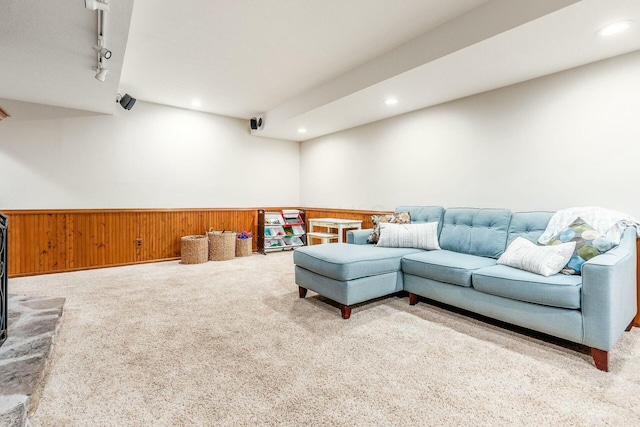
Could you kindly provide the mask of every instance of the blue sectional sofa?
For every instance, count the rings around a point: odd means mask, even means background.
[[[339,303],[343,319],[349,319],[352,305],[404,290],[408,292],[410,305],[416,304],[420,296],[499,320],[591,347],[591,352],[598,369],[608,371],[609,352],[624,330],[629,330],[636,313],[636,229],[631,227],[626,229],[617,247],[588,261],[582,266],[582,275],[555,274],[548,277],[496,263],[509,244],[519,236],[534,242],[542,235],[553,213],[549,212],[512,212],[506,209],[455,208],[407,206],[397,208],[396,212],[410,212],[412,223],[438,222],[438,238],[441,249],[431,251],[409,248],[383,248],[366,242],[371,230],[349,231],[346,243],[302,247],[294,252],[295,278],[302,299],[309,289]]]

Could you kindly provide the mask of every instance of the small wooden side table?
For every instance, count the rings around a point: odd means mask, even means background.
[[[350,229],[361,229],[362,220],[341,219],[335,218],[314,218],[312,219],[308,219],[309,225],[308,235],[314,232],[314,227],[323,227],[329,229],[333,229],[337,230],[337,236],[338,243],[343,243],[343,230]],[[308,245],[312,245],[310,237],[308,240]]]

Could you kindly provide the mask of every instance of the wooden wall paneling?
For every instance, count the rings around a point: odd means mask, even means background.
[[[145,259],[146,245],[148,237],[146,234],[146,224],[144,220],[148,215],[141,216],[141,213],[137,212],[132,219],[132,224],[134,232],[133,238],[134,237],[135,257],[135,262],[140,262]],[[140,239],[140,246],[138,246],[138,239]]]
[[[56,269],[63,268],[66,264],[66,250],[65,239],[67,227],[66,218],[66,214],[55,215],[56,221],[56,233],[54,239],[55,248],[54,252],[54,256],[55,262],[53,266],[54,271]]]
[[[144,215],[147,219],[147,225],[148,229],[145,238],[145,242],[143,246],[147,249],[146,256],[144,260],[145,261],[156,259],[161,259],[162,254],[159,249],[157,243],[160,236],[159,236],[162,225],[162,220],[166,213],[164,212],[153,212],[149,215]]]
[[[117,217],[113,215],[106,215],[105,233],[106,237],[105,247],[106,253],[106,261],[107,265],[113,265],[117,263],[116,258],[115,252],[118,244],[118,237],[115,231],[115,222],[117,221]]]
[[[80,255],[78,262],[81,266],[91,267],[91,253],[90,249],[91,243],[90,228],[91,218],[90,220],[91,214],[84,215],[78,215],[77,217],[79,225],[74,236],[74,245],[79,249]]]
[[[90,243],[87,248],[89,263],[89,267],[98,266],[98,231],[97,233],[99,217],[97,213],[93,213],[88,215],[87,228],[86,228],[90,238]]]
[[[152,241],[154,251],[151,255],[156,259],[163,259],[179,257],[180,253],[179,243],[182,236],[182,231],[179,226],[180,221],[178,220],[180,213],[168,211],[166,212],[158,212],[156,216],[157,220],[154,229],[156,233],[155,237],[151,236],[149,237]],[[202,232],[198,234],[204,234]]]
[[[167,250],[171,257],[175,257],[179,256],[180,252],[181,241],[180,238],[184,235],[182,234],[180,216],[177,212],[172,212],[169,217],[167,227],[169,228],[165,232],[165,238]]]
[[[21,266],[26,265],[26,257],[29,255],[21,249],[26,243],[26,236],[23,232],[24,217],[20,217],[14,218],[10,216],[8,223],[9,228],[8,233],[11,243],[9,256],[16,260],[13,264],[13,269],[9,271],[9,275],[15,274],[15,273],[20,271]],[[16,233],[15,239],[11,237]],[[15,223],[15,232],[13,227]]]
[[[38,249],[38,269],[42,271],[46,270],[48,266],[48,260],[49,256],[47,239],[48,241],[49,227],[50,225],[48,219],[49,215],[42,215],[36,217],[37,229],[35,237],[37,243]]]
[[[26,235],[23,231],[25,218],[21,217],[15,218],[9,217],[8,226],[9,224],[8,235],[11,237],[15,231],[11,227],[16,223],[15,232],[17,234],[16,238],[12,241],[12,245],[10,248],[9,256],[15,255],[14,259],[18,262],[14,262],[14,270],[9,272],[10,276],[14,272],[19,272],[22,265],[26,265],[26,259],[28,255],[27,251],[21,248],[26,245]]]
[[[64,216],[65,223],[65,227],[64,236],[61,237],[59,244],[63,244],[65,248],[65,252],[64,263],[59,265],[60,269],[70,270],[74,268],[74,257],[73,238],[74,218],[72,214],[66,213]]]
[[[36,258],[33,254],[34,247],[33,242],[33,226],[30,222],[30,216],[25,216],[21,219],[23,220],[21,226],[22,238],[19,244],[20,250],[24,252],[21,253],[22,257],[22,261],[21,265],[23,265],[30,270],[35,271],[35,262]],[[11,233],[10,229],[8,232]]]
[[[9,256],[8,276],[10,277],[18,272],[21,265],[23,265],[25,256],[20,249],[21,249],[20,241],[22,240],[21,226],[22,218],[8,215],[8,233]]]
[[[74,245],[77,249],[78,256],[76,260],[79,266],[86,267],[90,267],[91,265],[90,240],[89,228],[90,224],[90,213],[85,215],[76,215],[76,226],[74,234]]]
[[[139,225],[140,218],[139,217],[139,212],[130,212],[126,214],[123,226],[123,231],[126,235],[125,243],[123,249],[124,254],[129,254],[133,260],[132,262],[141,262],[143,246],[138,247],[138,238],[143,238]],[[144,240],[142,240],[142,245],[144,245]]]
[[[158,247],[158,251],[162,254],[164,258],[174,257],[173,246],[172,242],[171,235],[174,231],[173,224],[174,218],[175,216],[173,212],[166,212],[162,219],[161,226],[159,230]]]
[[[90,219],[90,226],[91,240],[90,251],[92,258],[92,266],[100,266],[106,264],[105,248],[107,244],[105,233],[106,223],[106,218],[103,212],[95,212]]]
[[[157,232],[158,234],[156,244],[156,251],[164,258],[170,258],[173,254],[172,245],[170,235],[173,231],[172,226],[173,216],[173,212],[164,212],[160,219],[160,223]]]
[[[108,246],[109,260],[110,265],[116,265],[123,262],[122,260],[128,260],[132,263],[135,259],[135,242],[132,235],[135,231],[130,229],[130,219],[131,213],[122,212],[120,213],[108,214],[107,226],[109,238]]]
[[[110,234],[111,230],[109,226],[109,223],[113,216],[106,214],[103,211],[100,216],[100,220],[98,230],[99,240],[100,240],[98,248],[99,254],[99,264],[105,265],[111,265],[110,258],[109,254],[112,249],[112,246],[110,238]]]
[[[146,226],[143,222],[143,218],[139,212],[136,212],[133,219],[134,239],[134,247],[136,248],[135,255],[135,261],[137,262],[144,261],[146,248],[145,245],[147,239],[145,239]],[[140,239],[140,246],[138,246],[138,239]]]
[[[14,267],[15,259],[14,261],[15,256],[13,255],[20,255],[18,254],[11,254],[12,256],[8,258],[7,263],[8,261],[7,270],[7,276],[9,276],[13,270],[14,272],[15,270],[15,265]],[[7,248],[13,247],[14,249],[15,245],[14,240],[12,240],[16,237],[11,234],[13,233],[8,233],[7,236]],[[11,221],[7,224],[12,225]],[[10,220],[10,217],[7,218]]]
[[[85,258],[84,265],[91,267],[97,266],[97,259],[95,247],[95,240],[96,242],[94,227],[96,219],[94,212],[84,216],[83,227],[83,233],[87,241],[83,242],[82,246],[84,250],[84,256]]]
[[[132,235],[135,231],[130,229],[130,221],[131,213],[122,212],[117,214],[108,215],[109,219],[108,224],[110,239],[109,245],[110,261],[110,265],[115,265],[120,263],[124,260],[135,261],[135,242]]]
[[[139,220],[139,212],[123,212],[122,215],[121,220],[118,225],[124,235],[123,245],[120,249],[120,259],[130,259],[130,262],[139,262],[141,255],[140,255],[142,248],[137,246],[137,239],[141,236],[137,225]]]
[[[74,256],[72,260],[73,268],[80,268],[84,266],[83,261],[83,254],[84,254],[82,242],[82,228],[84,223],[83,219],[85,218],[81,214],[75,213],[72,215],[73,221],[73,227],[69,237],[71,240],[70,244],[74,247]]]
[[[136,261],[141,262],[167,258],[161,249],[164,243],[160,241],[162,228],[165,226],[165,212],[138,212],[135,216],[134,236],[132,236],[132,244],[136,249]],[[138,241],[140,241],[140,246],[138,249]]]
[[[58,221],[59,215],[50,214],[46,216],[47,221],[46,236],[46,243],[47,247],[46,252],[46,269],[51,270],[57,268],[57,264],[59,259],[59,255],[57,241],[57,235]]]
[[[148,220],[152,220],[149,223],[149,235],[145,246],[148,248],[147,256],[145,260],[161,259],[165,257],[166,254],[162,250],[160,245],[158,244],[161,237],[161,232],[164,226],[164,219],[167,216],[165,212],[157,212],[147,216]]]
[[[43,216],[39,216],[39,223],[37,237],[39,249],[39,270],[45,270],[50,269],[51,250],[50,239],[52,225],[50,220],[53,215],[45,215]]]
[[[149,216],[150,221],[149,226],[150,235],[147,237],[145,246],[148,248],[147,258],[145,260],[163,259],[167,257],[167,253],[164,247],[163,231],[166,226],[166,218],[168,217],[167,212],[156,212]]]
[[[74,256],[73,260],[74,268],[79,268],[85,266],[83,256],[84,258],[84,254],[83,245],[79,244],[82,242],[83,236],[84,216],[77,214],[73,214],[74,221],[74,226],[70,237],[72,240],[71,244],[73,245],[74,249]]]
[[[88,244],[84,244],[85,253],[87,258],[88,266],[93,267],[99,265],[97,261],[97,213],[90,213],[85,218],[85,233],[87,233],[89,240]]]
[[[82,246],[79,244],[82,240],[82,231],[83,217],[76,213],[71,215],[73,218],[73,227],[70,234],[69,238],[72,239],[70,243],[73,248],[73,257],[72,262],[73,268],[78,268],[83,265],[82,259],[83,253]]]
[[[23,216],[21,227],[22,238],[19,243],[19,247],[21,251],[22,261],[20,268],[23,266],[30,271],[35,271],[35,261],[33,239],[32,235],[34,226],[31,222],[30,216]]]
[[[126,218],[125,214],[118,216],[112,215],[110,219],[110,230],[113,244],[110,252],[112,253],[111,265],[115,265],[122,256],[121,252],[124,252],[127,237],[125,231],[119,229],[119,225],[124,222]],[[129,243],[133,246],[133,241]]]
[[[92,261],[92,255],[91,246],[92,242],[91,231],[91,214],[80,216],[81,220],[81,227],[78,234],[76,236],[78,243],[78,247],[80,247],[82,251],[81,265],[89,267],[93,266]]]
[[[33,253],[31,262],[32,268],[36,271],[43,271],[42,260],[42,256],[41,256],[43,248],[40,242],[40,237],[42,228],[44,228],[44,223],[42,226],[40,221],[41,217],[40,215],[30,215],[29,221],[31,225],[29,231],[29,244],[32,249]]]
[[[8,276],[13,272],[11,271],[15,271],[15,262],[14,258],[20,254],[11,254],[12,256],[8,258],[7,272],[7,276]],[[10,248],[15,248],[15,244],[14,242],[15,236],[12,235],[12,233],[8,233],[7,236],[8,237],[7,242],[7,247]],[[11,221],[7,224],[12,225]],[[10,220],[10,217],[7,218]]]
[[[183,216],[177,213],[176,212],[173,218],[174,230],[180,237],[188,234],[185,233],[184,222],[185,220]],[[172,239],[172,248],[171,253],[175,256],[179,256],[181,248],[180,238]]]

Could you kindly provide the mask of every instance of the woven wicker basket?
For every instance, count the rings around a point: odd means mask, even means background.
[[[209,245],[209,260],[216,261],[221,261],[233,259],[235,257],[236,233],[228,231],[216,232],[211,229],[208,233]]]
[[[245,239],[236,239],[235,257],[239,257],[250,256],[252,255],[252,238],[247,238]]]
[[[208,261],[208,241],[206,236],[198,235],[193,235],[191,236],[183,236],[181,239],[181,263],[186,264],[193,264],[204,263]]]

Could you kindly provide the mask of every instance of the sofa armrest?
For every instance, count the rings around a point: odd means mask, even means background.
[[[607,253],[596,256],[585,263],[582,268],[582,305],[584,344],[602,350],[609,351],[625,329],[632,321],[637,312],[636,253],[636,228],[629,227],[625,231],[618,246]]]
[[[370,235],[373,229],[357,229],[355,230],[351,230],[347,231],[347,243],[354,244],[368,244],[367,239]]]

